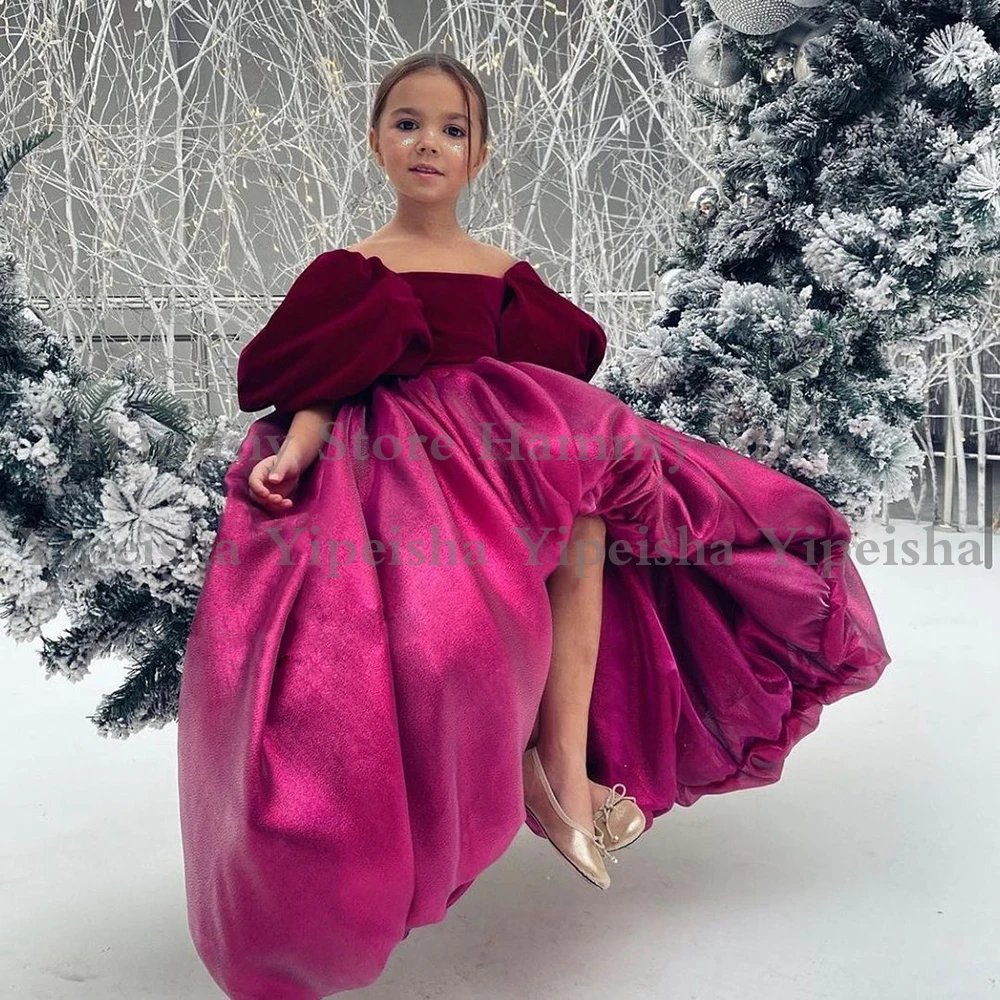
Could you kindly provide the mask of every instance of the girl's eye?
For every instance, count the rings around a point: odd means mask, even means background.
[[[446,128],[452,128],[456,130],[458,134],[454,137],[465,137],[465,132],[460,126],[450,125]],[[405,119],[398,122],[396,127],[399,128],[405,124],[411,123],[416,124],[413,120]],[[402,129],[406,131],[410,129]]]

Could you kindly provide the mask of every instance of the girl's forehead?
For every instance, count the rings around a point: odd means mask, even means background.
[[[432,111],[434,104],[449,105],[457,101],[459,106],[463,103],[464,95],[468,93],[467,89],[460,85],[450,74],[438,72],[417,72],[401,79],[390,90],[387,103],[394,107],[393,102],[412,103],[418,99]]]

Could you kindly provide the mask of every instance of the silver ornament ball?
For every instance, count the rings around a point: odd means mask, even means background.
[[[764,72],[764,78],[768,83],[773,85],[781,83],[785,78],[793,72],[796,56],[796,51],[795,47],[786,42],[779,42],[775,49],[772,62]]]
[[[814,31],[825,24],[829,26],[832,22],[824,21],[822,13],[809,14],[803,11],[800,19],[778,34],[779,39],[797,47]]]
[[[797,81],[804,81],[813,78],[813,70],[809,59],[814,56],[820,47],[818,39],[830,30],[832,23],[828,23],[814,29],[802,42],[797,51],[794,66],[794,76]]]
[[[655,285],[655,293],[658,300],[663,299],[671,293],[674,288],[681,285],[689,273],[687,269],[678,267],[669,269],[657,277]],[[661,307],[665,306],[667,302],[661,301]]]
[[[715,88],[729,87],[740,81],[746,74],[747,68],[731,34],[726,33],[721,21],[716,20],[707,23],[696,32],[691,41],[688,54],[688,72],[696,82]]]
[[[708,221],[718,212],[719,192],[713,185],[704,185],[695,189],[690,195],[687,201],[686,208],[687,213],[700,221]]]

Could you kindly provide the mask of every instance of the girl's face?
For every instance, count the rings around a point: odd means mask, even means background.
[[[464,90],[450,74],[440,70],[428,69],[412,73],[395,84],[389,93],[377,129],[369,129],[369,145],[379,166],[385,170],[389,180],[399,193],[412,200],[429,204],[444,201],[456,202],[469,177],[475,178],[486,159],[486,147],[481,145],[481,130],[477,115],[477,101],[470,92],[468,100],[472,121],[466,120]],[[428,163],[440,172],[425,175],[412,169],[417,163]]]

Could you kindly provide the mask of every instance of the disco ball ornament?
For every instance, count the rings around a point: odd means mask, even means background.
[[[802,7],[785,0],[709,0],[712,11],[723,24],[745,34],[756,35],[764,35],[783,30],[802,17]]]
[[[721,21],[710,21],[699,29],[692,38],[688,54],[688,72],[696,82],[715,88],[729,87],[740,81],[747,74],[747,67],[731,34],[727,34]]]

